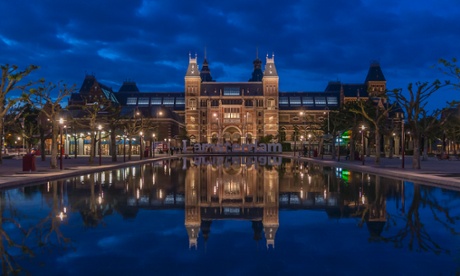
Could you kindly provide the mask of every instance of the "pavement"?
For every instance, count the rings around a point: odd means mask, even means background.
[[[4,188],[41,183],[62,178],[81,175],[81,174],[102,171],[150,162],[154,160],[161,160],[186,156],[190,156],[193,154],[179,154],[171,156],[163,154],[158,154],[153,158],[144,158],[140,160],[139,156],[134,156],[128,161],[128,157],[118,156],[115,163],[110,156],[96,157],[93,164],[89,164],[89,156],[84,156],[72,157],[62,160],[62,171],[60,168],[60,160],[58,160],[58,169],[50,169],[50,156],[46,157],[45,161],[41,160],[40,155],[35,158],[36,171],[23,171],[23,161],[22,157],[16,157],[2,160],[0,167],[0,188]],[[312,162],[334,167],[339,167],[383,176],[393,178],[409,180],[421,184],[427,184],[452,189],[460,190],[460,160],[439,160],[434,157],[429,157],[428,160],[421,161],[421,169],[412,169],[412,156],[406,156],[404,160],[404,168],[402,168],[403,163],[401,158],[397,157],[391,158],[381,158],[379,165],[375,164],[375,157],[366,157],[363,166],[362,161],[351,161],[341,157],[340,161],[332,160],[331,156],[318,157],[312,158],[295,156],[295,158],[302,161]],[[293,158],[293,153],[284,153],[279,156]]]

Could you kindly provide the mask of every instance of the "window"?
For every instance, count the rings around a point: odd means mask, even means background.
[[[275,100],[273,99],[268,99],[267,102],[267,106],[270,110],[271,109],[275,107]]]
[[[196,110],[196,100],[194,99],[190,99],[189,102],[189,106],[190,104],[189,108],[192,110]]]
[[[240,88],[238,87],[224,87],[224,95],[227,96],[239,96],[240,94]]]
[[[127,100],[127,105],[136,105],[137,103],[137,98],[135,97],[128,97]]]
[[[185,98],[181,97],[177,97],[179,98],[176,98],[176,105],[185,105]]]
[[[160,97],[152,97],[151,100],[151,104],[154,105],[160,105],[162,104],[161,100],[162,102],[162,98]]]
[[[174,97],[164,97],[163,100],[163,104],[167,106],[173,106],[174,104]]]
[[[326,105],[326,98],[324,97],[316,97],[315,100],[315,104],[318,105]]]
[[[224,108],[224,118],[227,119],[231,119],[240,118],[240,109],[238,108]]]
[[[302,104],[305,105],[312,105],[310,106],[314,105],[314,102],[313,97],[302,97]]]
[[[149,105],[149,100],[151,100],[147,97],[141,97],[140,99],[139,97],[138,104],[138,105],[142,105],[146,106],[144,105]]]
[[[290,105],[293,106],[300,106],[301,102],[301,101],[300,97],[290,97]]]
[[[336,97],[327,97],[327,101],[328,105],[338,105],[338,101]]]
[[[279,104],[282,105],[288,105],[289,103],[289,98],[287,97],[280,97],[279,100]]]

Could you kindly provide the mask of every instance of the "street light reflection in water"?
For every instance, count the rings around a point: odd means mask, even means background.
[[[150,275],[154,273],[173,275],[208,273],[212,271],[224,274],[281,274],[285,272],[314,272],[347,273],[379,270],[380,274],[401,273],[440,274],[458,271],[457,253],[459,246],[458,234],[460,229],[457,223],[460,213],[458,192],[336,168],[322,167],[318,165],[289,159],[244,156],[246,157],[212,157],[180,158],[75,177],[16,189],[2,190],[2,229],[10,242],[3,245],[4,271],[18,270],[22,272],[45,274],[121,274]],[[349,252],[359,252],[358,256]]]

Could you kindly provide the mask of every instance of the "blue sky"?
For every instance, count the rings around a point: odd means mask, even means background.
[[[189,53],[197,54],[199,62],[203,61],[205,47],[212,77],[218,81],[248,81],[253,69],[252,61],[258,56],[264,61],[265,55],[274,53],[280,80],[280,91],[324,91],[328,81],[337,80],[347,83],[363,83],[371,61],[379,61],[387,80],[387,88],[406,88],[409,82],[428,81],[446,77],[433,68],[439,58],[459,58],[460,32],[460,2],[453,0],[386,1],[372,0],[305,1],[300,0],[278,1],[256,1],[238,0],[226,1],[142,0],[80,1],[74,0],[58,1],[46,0],[36,1],[16,0],[0,2],[2,17],[0,24],[0,64],[15,64],[23,68],[31,63],[41,67],[33,75],[54,82],[61,81],[80,86],[86,74],[93,74],[102,82],[117,91],[124,80],[135,80],[141,91],[182,91]],[[431,107],[443,106],[447,100],[460,99],[460,91],[445,91],[439,93]]]

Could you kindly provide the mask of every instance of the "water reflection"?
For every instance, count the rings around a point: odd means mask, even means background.
[[[457,235],[459,227],[456,223],[459,217],[458,193],[396,180],[293,160],[265,157],[198,157],[190,159],[182,158],[98,173],[87,174],[64,180],[51,182],[41,185],[1,191],[0,205],[2,245],[0,249],[3,274],[20,271],[28,256],[42,256],[42,263],[53,263],[53,251],[78,250],[81,243],[88,238],[88,234],[70,231],[80,225],[88,229],[99,229],[108,235],[117,228],[117,224],[107,222],[108,218],[119,216],[126,220],[135,220],[141,211],[184,210],[183,236],[187,236],[188,243],[185,247],[196,250],[203,246],[213,235],[213,222],[229,220],[248,221],[247,227],[254,240],[262,242],[267,249],[272,251],[288,239],[281,234],[280,212],[299,210],[325,212],[328,218],[334,220],[354,220],[357,226],[366,228],[368,241],[375,243],[387,243],[397,248],[426,252],[449,254],[458,248],[457,243],[450,244],[445,241]],[[327,225],[339,234],[343,225]],[[347,238],[361,242],[357,236]],[[311,225],[321,222],[307,221]],[[290,222],[284,221],[287,228]],[[298,216],[299,221],[306,219]]]

